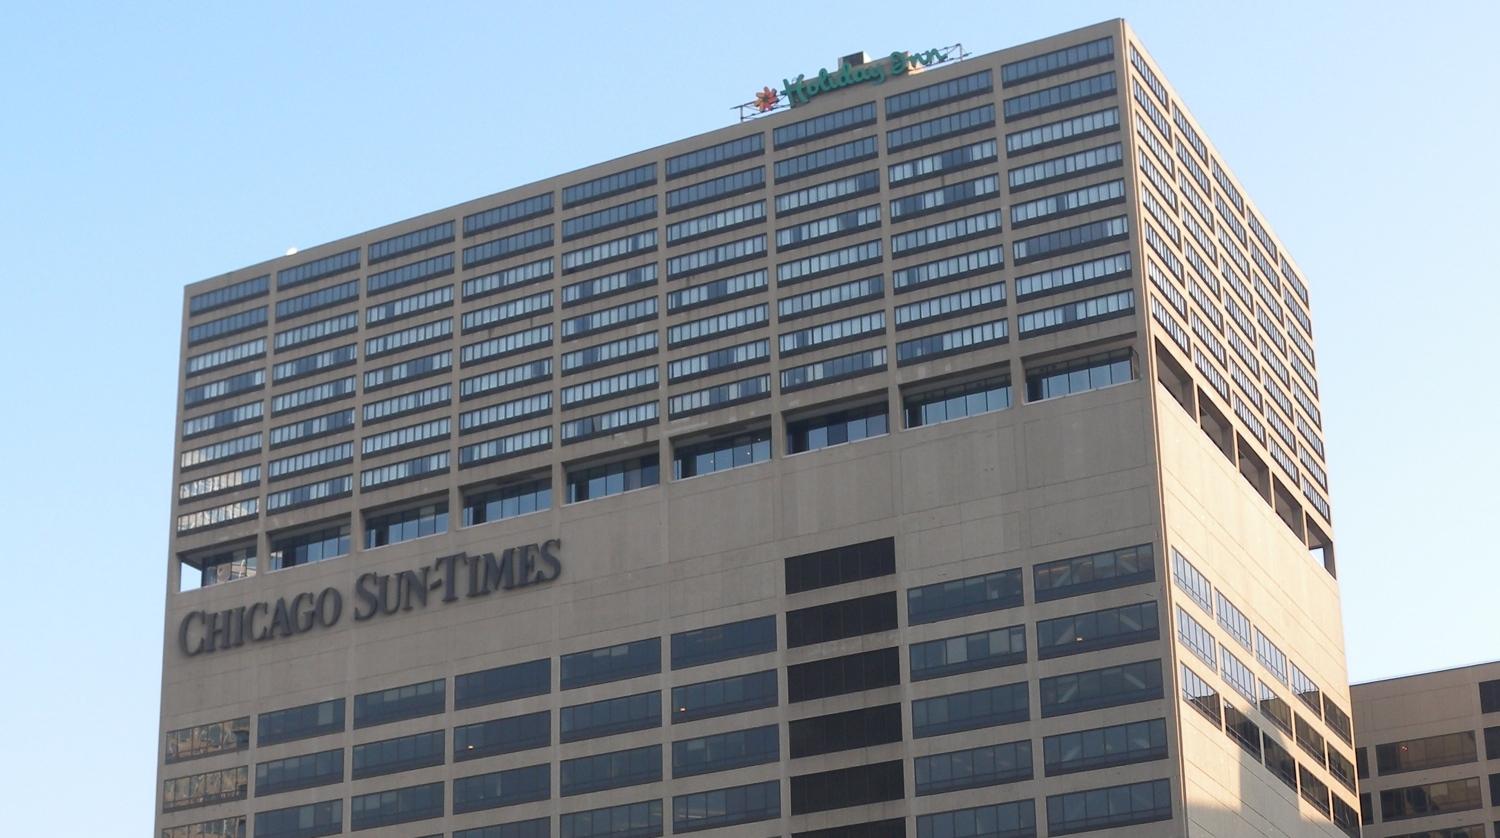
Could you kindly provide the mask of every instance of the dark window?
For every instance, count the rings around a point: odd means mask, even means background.
[[[1290,753],[1279,745],[1269,736],[1263,736],[1264,764],[1274,775],[1294,791],[1297,789],[1297,773],[1295,761]]]
[[[1016,265],[1029,263],[1046,258],[1089,248],[1126,238],[1129,231],[1129,223],[1125,215],[1114,218],[1087,223],[1014,241],[1012,245],[1013,258]]]
[[[615,228],[641,220],[655,218],[657,214],[657,200],[655,196],[650,196],[564,220],[562,226],[562,238],[566,241],[585,235]]]
[[[1337,795],[1332,795],[1332,818],[1335,824],[1350,838],[1360,838],[1360,815],[1352,806]],[[1482,836],[1472,836],[1472,838],[1482,838]]]
[[[360,249],[357,248],[277,271],[277,288],[282,289],[356,269],[360,267]]]
[[[683,479],[767,461],[771,456],[771,432],[768,427],[756,431],[719,437],[695,444],[675,446],[673,454],[674,479]],[[701,398],[692,394],[675,397],[669,403],[669,409],[674,410],[677,399],[690,400],[690,406],[684,408],[685,412],[672,414],[677,415],[706,410],[741,400],[764,397],[769,394],[769,377],[743,380],[713,387],[698,393],[707,395]],[[770,649],[775,649],[774,621],[770,633]]]
[[[263,746],[340,732],[345,730],[345,699],[339,698],[327,701],[259,714],[257,721],[257,745]]]
[[[1042,717],[1047,717],[1156,699],[1162,697],[1161,665],[1159,660],[1149,660],[1103,668],[1040,679],[1039,687]]]
[[[445,730],[428,732],[357,745],[352,748],[352,778],[357,779],[401,772],[418,768],[445,764]]]
[[[1324,700],[1324,719],[1330,729],[1341,739],[1348,744],[1352,744],[1352,725],[1349,715],[1336,705],[1325,695]]]
[[[1027,370],[1027,401],[1032,402],[1069,395],[1133,381],[1133,362],[1131,350],[1125,349],[1043,366]]]
[[[568,796],[633,785],[655,782],[661,779],[662,751],[661,744],[563,760],[560,766],[561,795]]]
[[[1330,795],[1327,785],[1317,778],[1304,766],[1299,765],[1300,783],[1300,790],[1301,796],[1326,816],[1330,816]]]
[[[365,515],[365,549],[393,544],[425,536],[447,532],[448,526],[448,509],[446,500],[380,515]]]
[[[1258,761],[1262,758],[1261,745],[1262,735],[1258,726],[1231,704],[1223,704],[1224,717],[1224,733]]]
[[[827,715],[789,721],[789,743],[791,758],[797,758],[902,741],[902,711],[899,702]]]
[[[1144,544],[1090,555],[1039,564],[1033,567],[1036,600],[1046,601],[1154,581],[1154,553],[1152,544]]]
[[[454,270],[454,257],[452,253],[444,254],[369,275],[366,281],[366,293],[372,295],[421,282],[430,279],[451,274]],[[503,239],[496,242],[478,246],[481,251],[494,245],[497,249],[507,247],[510,240]],[[543,238],[550,243],[552,233],[548,227]],[[473,255],[465,248],[466,259]],[[535,236],[534,232],[523,236]]]
[[[787,453],[792,455],[888,434],[887,406],[883,403],[860,408],[841,410],[787,423]],[[884,349],[876,357],[869,350],[782,371],[782,391],[843,376],[884,368]]]
[[[877,157],[877,138],[869,136],[777,161],[774,165],[775,179],[780,183],[845,165]]]
[[[464,495],[463,526],[471,526],[501,520],[551,508],[551,479],[539,479],[485,490]]]
[[[337,748],[316,753],[295,756],[258,763],[255,770],[256,778],[255,793],[257,797],[283,792],[343,782],[344,776],[343,749]]]
[[[1377,770],[1382,776],[1472,762],[1478,759],[1476,738],[1472,730],[1376,745]]]
[[[781,814],[779,779],[765,782],[735,787],[673,796],[673,820],[674,834],[779,818]]]
[[[194,295],[190,298],[189,305],[190,316],[267,294],[269,289],[269,274],[242,281],[210,291]]]
[[[559,821],[561,838],[651,838],[662,835],[662,803],[659,799],[572,813],[561,814]]]
[[[444,809],[444,782],[438,782],[351,797],[351,830],[353,831],[432,818],[442,817]]]
[[[1328,746],[1327,751],[1329,772],[1352,792],[1355,788],[1355,770],[1352,762],[1333,746]]]
[[[777,724],[676,741],[672,745],[673,778],[679,778],[780,761],[779,730]]]
[[[899,650],[893,647],[792,665],[787,668],[788,691],[789,701],[793,703],[900,684]]]
[[[777,705],[779,700],[776,669],[676,687],[672,688],[672,721],[677,723],[737,713]]]
[[[904,798],[904,776],[902,760],[862,765],[791,777],[790,783],[791,814],[796,815],[847,807],[869,805],[885,801],[898,800]]]
[[[661,664],[660,637],[651,638],[560,656],[560,685],[564,690],[659,673]]]
[[[1293,732],[1292,723],[1293,715],[1288,703],[1262,681],[1258,681],[1259,697],[1258,705],[1262,714],[1285,732],[1289,734]],[[1362,754],[1364,749],[1359,749]]]
[[[972,109],[956,112],[921,122],[886,131],[887,151],[909,148],[992,126],[995,122],[995,109],[993,105],[986,104]]]
[[[907,428],[914,428],[1006,409],[1011,406],[1011,391],[1009,377],[998,377],[907,395],[903,397],[903,413]],[[954,295],[924,300],[911,304],[917,311],[940,312],[943,301],[952,299],[979,300],[984,292],[983,288],[966,290]],[[919,322],[915,319],[902,323],[902,308],[897,309],[898,328]],[[960,314],[963,308],[955,309],[934,317]],[[1018,570],[1015,575],[1017,593],[1020,587],[1020,575]],[[997,283],[991,287],[1003,290],[1003,283]]]
[[[454,731],[454,760],[460,761],[545,747],[551,744],[551,712],[546,710],[456,727]]]
[[[587,467],[569,468],[566,473],[567,485],[567,503],[575,503],[613,495],[657,485],[660,481],[659,456],[655,453]]]
[[[562,194],[562,203],[565,208],[629,191],[655,183],[657,179],[655,162],[601,177],[576,185],[565,187]]]
[[[909,646],[911,680],[915,681],[1018,664],[1026,661],[1026,634],[1024,626],[1018,625],[913,644]]]
[[[245,799],[248,795],[249,776],[247,766],[242,766],[193,774],[164,780],[162,786],[162,812],[166,813],[220,803]]]
[[[354,701],[354,725],[356,729],[410,718],[443,713],[446,708],[446,679],[439,679],[356,695]]]
[[[776,619],[773,615],[672,634],[670,639],[671,665],[674,670],[773,651],[777,648]]]
[[[549,799],[551,770],[548,763],[465,777],[455,778],[453,782],[453,813],[457,814],[511,805],[524,802]]]
[[[1031,58],[1003,65],[1001,69],[1002,85],[1007,86],[1063,72],[1077,67],[1106,61],[1114,55],[1112,37],[1107,37],[1042,54]]]
[[[529,820],[454,831],[453,838],[550,838],[550,817],[542,817]]]
[[[895,592],[885,592],[855,599],[841,601],[787,612],[787,646],[793,648],[888,630],[897,629],[897,604]]]
[[[1036,835],[1034,800],[1025,799],[1016,801],[917,816],[917,838],[1032,838]],[[862,838],[868,833],[854,833]]]
[[[1465,779],[1380,791],[1380,805],[1382,822],[1432,815],[1477,809],[1483,806],[1479,779],[1474,777]]]
[[[750,169],[671,190],[666,193],[666,205],[668,213],[762,188],[765,183],[765,170],[762,165]]]
[[[1029,696],[1027,683],[1021,682],[912,701],[912,736],[920,738],[1029,720]]]
[[[1170,819],[1172,815],[1171,789],[1169,780],[1164,779],[1050,796],[1046,799],[1048,835],[1057,836]]]
[[[1012,742],[914,758],[915,787],[917,796],[991,786],[1031,779],[1033,775],[1030,740]]]
[[[1326,765],[1326,743],[1324,737],[1304,717],[1297,715],[1294,719],[1294,725],[1295,739],[1304,752],[1314,757],[1320,766]]]
[[[188,327],[188,344],[193,345],[229,335],[265,326],[267,319],[267,306],[259,307]]]
[[[359,281],[355,279],[347,282],[322,288],[303,294],[278,300],[275,306],[275,315],[278,322],[296,316],[330,307],[346,301],[359,298]]]
[[[1500,726],[1486,727],[1484,733],[1486,759],[1493,760],[1500,759]],[[1500,797],[1494,800],[1494,805],[1500,805]]]
[[[1021,569],[1012,569],[908,589],[908,624],[916,625],[1019,606],[1024,602]]]
[[[1005,121],[1046,112],[1114,94],[1116,89],[1116,76],[1113,71],[1006,99],[1003,104]]]
[[[505,701],[527,696],[546,694],[551,690],[551,675],[550,658],[531,661],[458,675],[455,679],[455,709],[462,709]]]
[[[507,204],[491,209],[465,216],[463,220],[464,235],[469,236],[484,232],[551,212],[553,208],[553,197],[551,193],[547,193]]]
[[[1038,658],[1044,659],[1156,640],[1159,636],[1156,601],[1138,603],[1037,622]]]
[[[1321,691],[1314,682],[1297,667],[1294,663],[1291,667],[1291,684],[1294,694],[1308,706],[1317,718],[1322,718],[1322,698]]]
[[[1181,665],[1181,689],[1184,700],[1213,722],[1216,728],[1221,725],[1221,702],[1218,692],[1199,676],[1185,665]]]
[[[978,72],[886,97],[885,106],[887,118],[935,107],[944,103],[983,94],[993,89],[992,73],[989,69]]]
[[[387,259],[395,258],[417,251],[453,241],[455,225],[452,221],[445,221],[425,228],[372,243],[367,248],[368,261],[372,264]]]
[[[895,574],[894,538],[886,538],[877,540],[785,558],[786,593],[791,594],[866,579]]]
[[[1500,712],[1500,679],[1482,682],[1478,686],[1482,713],[1489,713]]]
[[[1367,748],[1363,747],[1358,747],[1355,752],[1355,757],[1357,776],[1361,781],[1370,777],[1368,764]]]
[[[578,741],[630,731],[661,727],[661,694],[656,691],[642,693],[564,707],[560,710],[560,742]]]
[[[1045,772],[1048,777],[1069,773],[1164,759],[1168,752],[1164,718],[1069,732],[1043,738],[1043,751]]]
[[[1371,793],[1360,793],[1359,799],[1361,814],[1361,825],[1372,825],[1374,822],[1374,808],[1371,797]]]
[[[696,150],[668,158],[666,162],[666,178],[671,179],[750,157],[764,154],[764,134],[753,134],[705,148]]]
[[[879,821],[853,824],[816,830],[793,833],[793,838],[906,838],[905,821],[904,817]]]
[[[511,256],[550,246],[553,242],[553,227],[549,225],[506,236],[463,248],[462,255],[462,267],[467,269],[490,263]]]
[[[342,833],[342,798],[329,801],[258,812],[254,816],[254,838],[314,838]]]
[[[165,736],[165,762],[169,764],[200,757],[243,750],[249,747],[249,716],[231,720],[206,724],[167,732]]]
[[[871,124],[876,121],[876,110],[874,102],[867,102],[859,105],[775,128],[773,132],[773,147],[778,149],[810,141],[820,137]]]

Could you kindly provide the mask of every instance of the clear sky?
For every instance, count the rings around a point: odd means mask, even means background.
[[[1489,534],[1499,507],[1495,327],[1500,62],[1492,39],[1500,21],[1497,3],[1199,3],[990,2],[864,2],[799,4],[379,3],[11,4],[0,27],[0,286],[5,313],[0,328],[0,522],[8,533],[0,611],[0,834],[147,835],[151,825],[181,286],[283,253],[724,125],[755,90],[862,48],[875,54],[954,43],[982,53],[1118,16],[1128,18],[1302,267],[1312,289],[1351,677],[1360,680],[1500,658],[1500,557]]]

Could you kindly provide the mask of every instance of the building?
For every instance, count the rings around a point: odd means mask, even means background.
[[[1365,838],[1495,838],[1500,835],[1500,663],[1496,662],[1358,684],[1351,688],[1358,743],[1356,762],[1360,786],[1360,804]]]
[[[790,109],[253,266],[187,287],[162,699],[159,825],[163,838],[229,834],[281,838],[370,830],[392,837],[651,836],[715,828],[730,836],[1188,835],[1353,835],[1358,831],[1349,705],[1307,288],[1296,265],[1123,20],[964,60],[925,49],[788,81]]]

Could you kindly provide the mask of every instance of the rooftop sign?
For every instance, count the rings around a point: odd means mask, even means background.
[[[965,57],[961,44],[948,47],[930,49],[922,52],[894,51],[885,59],[860,63],[841,62],[836,70],[821,69],[811,78],[801,73],[794,79],[784,78],[779,91],[767,86],[757,93],[751,102],[738,106],[742,120],[786,107],[795,107],[807,104],[820,94],[863,84],[882,85],[887,79],[919,71],[928,67]]]

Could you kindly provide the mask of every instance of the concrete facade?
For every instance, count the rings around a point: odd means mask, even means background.
[[[1358,684],[1351,688],[1358,737],[1361,799],[1365,836],[1445,836],[1449,838],[1483,838],[1500,834],[1500,692],[1500,661]]]
[[[775,781],[779,814],[717,828],[726,835],[950,835],[966,809],[1001,805],[1009,835],[1353,835],[1354,782],[1332,767],[1349,762],[1348,694],[1310,330],[1301,275],[1122,20],[887,80],[826,93],[797,108],[453,207],[192,285],[185,291],[182,385],[164,643],[158,831],[165,838],[227,834],[308,836],[353,831],[364,795],[441,783],[438,814],[367,830],[395,837],[539,834],[480,828],[545,819],[547,835],[658,835],[711,826],[673,818],[679,796]],[[362,579],[555,540],[563,567],[558,578],[480,598],[439,599],[363,622],[354,618]],[[209,622],[267,602],[257,633],[278,603],[331,587],[343,594],[343,613],[325,627],[203,650]],[[1157,719],[1165,726],[1165,752],[1047,770],[1049,736]],[[926,736],[914,730],[915,705],[929,698],[1024,683],[1025,718]],[[923,623],[909,618],[913,588],[1011,570],[1020,571],[1022,602]],[[899,683],[796,701],[788,681],[798,665],[888,648],[900,655]],[[1025,658],[937,677],[913,677],[914,644],[1023,626]],[[919,762],[935,754],[1027,741],[1030,771],[958,790],[919,789]],[[900,739],[794,757],[793,722],[896,704],[903,720]],[[777,727],[777,758],[714,773],[674,777],[673,742],[770,725]],[[1130,585],[1081,585],[1075,595],[1038,598],[1039,565],[1149,545],[1154,572]],[[895,572],[788,593],[787,559],[885,538],[894,543]],[[778,675],[775,705],[684,722],[671,719],[673,688],[768,670]],[[1079,651],[1037,646],[1048,620],[1136,605],[1153,606],[1157,630]],[[768,616],[776,618],[776,648],[690,667],[671,666],[673,635]],[[652,691],[668,706],[656,726],[563,743],[562,708]],[[896,622],[803,645],[790,643],[789,613],[894,592]],[[564,656],[650,638],[661,640],[659,671],[565,690],[559,680]],[[544,658],[551,663],[549,692],[460,710],[453,699],[460,675]],[[660,779],[567,795],[567,760],[660,744]],[[547,744],[471,761],[453,752],[459,727],[548,710]],[[546,798],[458,813],[454,795],[464,777],[546,764]],[[1008,379],[1008,408],[909,427],[903,410],[935,389]],[[354,750],[365,744],[443,731],[442,764],[351,780]],[[767,429],[770,458],[740,467],[674,480],[673,459],[689,445]],[[1127,352],[1131,380],[1040,399],[1027,394],[1045,366]],[[788,426],[843,410],[884,407],[888,433],[795,453]],[[357,728],[355,696],[430,681],[446,685],[442,712]],[[568,477],[590,466],[655,454],[659,484],[570,504]],[[461,512],[478,491],[521,481],[551,485],[549,509],[465,527]],[[1084,706],[1067,675],[1159,661],[1160,689]],[[266,714],[343,697],[340,730],[264,745],[256,730]],[[366,547],[364,527],[383,513],[445,502],[447,531],[383,546]],[[256,767],[336,749],[341,767],[337,781],[262,794]],[[849,768],[839,787],[876,782],[859,770],[899,762],[902,795],[876,789],[859,805],[824,807],[810,775]],[[269,557],[285,536],[347,526],[348,554],[275,570]],[[877,205],[880,224],[801,246],[778,247],[776,230]],[[171,732],[244,718],[244,744],[167,762]],[[893,165],[993,140],[995,157],[944,175],[890,182]],[[874,136],[875,154],[797,178],[775,178],[775,162]],[[994,174],[999,190],[919,215],[891,218],[899,199]],[[765,357],[700,378],[673,380],[673,361],[766,338]],[[1286,674],[1241,644],[1219,595],[1279,649],[1315,688],[1299,701]],[[777,266],[878,239],[880,258],[808,279],[780,274]],[[677,278],[670,259],[765,234],[765,254]],[[776,196],[875,170],[878,190],[782,212]],[[659,202],[652,216],[564,241],[561,222],[652,196]],[[794,318],[780,301],[878,274],[881,292]],[[756,167],[765,184],[674,212],[669,192]],[[778,129],[871,102],[873,120],[778,148]],[[764,303],[765,321],[674,346],[672,327]],[[760,219],[678,244],[672,224],[764,200]],[[993,121],[891,150],[892,131],[993,106]],[[211,554],[254,549],[255,573],[190,590],[183,583]],[[549,407],[496,430],[461,431],[470,411],[545,393]],[[892,116],[887,98],[988,73],[991,87]],[[583,832],[575,813],[660,800],[662,821]],[[567,270],[570,251],[653,231],[658,245],[619,261]],[[763,151],[673,179],[671,160],[756,134]],[[566,188],[654,163],[652,183],[569,207]],[[464,248],[546,226],[550,245],[461,268]],[[780,335],[878,312],[882,328],[789,351]],[[677,290],[766,269],[763,286],[705,305],[675,306]],[[552,194],[548,213],[466,237],[465,216]],[[572,374],[568,352],[641,335],[657,335],[652,349]],[[674,397],[767,374],[765,392],[677,415]],[[1028,259],[1033,238],[1123,218],[1122,233]],[[568,285],[651,264],[658,278],[618,293],[569,301]],[[569,406],[567,387],[649,366],[650,385]],[[547,443],[501,459],[465,463],[467,445],[545,427]],[[896,254],[898,235],[1003,208],[999,230],[930,233],[930,243]],[[340,828],[272,831],[270,812],[338,802]],[[551,258],[551,275],[491,294],[462,294],[469,280]],[[652,313],[570,340],[565,320],[649,299]],[[567,437],[576,418],[649,403],[655,413],[623,430]],[[989,286],[1004,281],[1004,306],[949,300],[942,318],[907,317],[903,306]],[[373,266],[371,245],[447,222],[453,236]],[[547,376],[465,399],[466,380],[543,359]],[[461,315],[547,291],[548,305],[502,323],[461,329]],[[455,268],[385,291],[369,275],[451,253]],[[274,446],[274,429],[352,408],[349,428]],[[1029,201],[1117,181],[1120,199],[1063,198],[1038,222],[1012,213]],[[353,331],[278,349],[276,334],[353,312]],[[802,385],[791,369],[866,351],[881,362]],[[312,313],[272,317],[278,303],[356,280],[354,293]],[[547,341],[466,363],[464,346],[547,327]],[[409,479],[367,486],[364,472],[438,453],[443,466]],[[450,393],[394,420],[368,413],[372,404],[447,384]],[[1114,87],[1025,111],[1021,98],[1096,79],[1111,73]],[[278,382],[277,365],[344,345],[355,357]],[[449,331],[389,353],[369,340],[451,317]],[[282,272],[351,251],[356,264],[311,281],[281,286]],[[198,418],[258,401],[261,413],[229,428],[183,436]],[[965,272],[904,270],[1001,247],[1004,262]],[[274,398],[352,377],[349,394],[278,410]],[[380,368],[446,351],[448,363],[389,387]],[[425,440],[368,451],[366,437],[445,419]],[[194,327],[264,307],[267,322],[206,339]],[[1312,734],[1301,747],[1259,700],[1267,687]],[[1069,794],[1165,781],[1170,807],[1138,803],[1149,788],[1083,799]],[[262,338],[264,350],[200,373],[201,356]],[[197,450],[260,432],[244,452],[190,467]],[[225,384],[233,396],[186,399],[191,388],[259,370],[264,381]],[[1254,724],[1254,748],[1226,733],[1221,708],[1233,707]],[[1284,749],[1296,763],[1289,786],[1265,762],[1263,742]],[[348,475],[349,488],[327,485],[272,509],[277,492]],[[1212,640],[1212,665],[1177,638],[1192,627]],[[1128,270],[1088,277],[1084,265],[1124,253]],[[1076,136],[1060,125],[1114,109],[1115,118]],[[244,298],[204,311],[204,294],[249,287]],[[411,296],[407,310],[372,323],[368,309]],[[1230,656],[1251,672],[1252,697],[1235,691]],[[1108,41],[1109,52],[1068,65],[1070,49]],[[936,352],[908,353],[908,341],[952,333]],[[1021,168],[1056,158],[1055,173],[1036,183]],[[217,780],[191,778],[243,767],[244,786]],[[307,470],[276,461],[315,451],[322,460]],[[1213,691],[1184,700],[1188,671]],[[1041,55],[1040,75],[1010,76]],[[1082,155],[1114,144],[1113,158]],[[1021,136],[1045,125],[1049,140]]]

